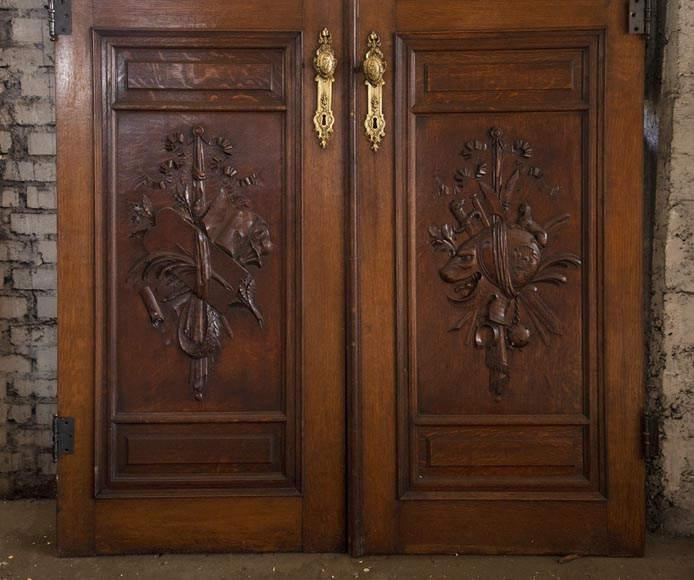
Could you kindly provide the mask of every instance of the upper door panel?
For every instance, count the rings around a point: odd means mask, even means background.
[[[595,251],[601,196],[595,172],[601,152],[598,136],[601,33],[567,35],[515,34],[472,40],[439,35],[399,36],[396,50],[401,56],[401,78],[403,137],[397,139],[396,156],[403,160],[397,195],[398,241],[396,256],[400,291],[398,308],[400,425],[405,441],[400,441],[401,491],[574,489],[595,492],[599,483],[599,423],[589,420],[598,407],[599,389],[595,339],[598,301],[596,272],[599,265]]]
[[[301,173],[298,134],[297,35],[100,34],[95,38],[104,90],[102,96],[105,240],[103,266],[106,281],[104,391],[100,430],[99,494],[170,494],[177,490],[256,490],[281,487],[296,494],[300,488],[300,420],[297,391],[300,355],[296,321],[300,318],[297,275],[301,270],[300,228],[297,219]]]

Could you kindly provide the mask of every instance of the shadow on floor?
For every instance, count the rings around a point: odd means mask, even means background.
[[[57,558],[55,552],[55,503],[51,501],[0,502],[0,580],[117,580],[126,579],[161,580],[328,580],[474,580],[694,580],[694,539],[671,538],[653,535],[648,539],[645,558],[633,559],[607,558],[581,558],[562,565],[553,557],[481,556],[400,556],[352,558],[344,554],[175,555],[122,556],[90,558]]]

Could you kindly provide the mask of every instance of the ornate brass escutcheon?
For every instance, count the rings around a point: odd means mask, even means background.
[[[367,136],[374,151],[378,151],[379,145],[385,135],[385,118],[383,114],[382,87],[385,83],[383,77],[387,67],[381,47],[381,40],[377,33],[373,31],[369,35],[367,43],[368,47],[363,64],[363,69],[365,77],[365,84],[367,85],[368,107],[366,118],[364,124]]]
[[[317,74],[315,78],[318,86],[317,97],[317,106],[314,118],[314,128],[322,148],[326,148],[327,142],[334,130],[334,115],[332,109],[332,86],[337,63],[332,44],[332,38],[328,29],[324,28],[319,35],[319,46],[313,61],[315,70]]]

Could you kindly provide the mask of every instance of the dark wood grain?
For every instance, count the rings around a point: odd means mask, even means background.
[[[301,173],[295,76],[298,38],[293,34],[255,36],[237,33],[224,36],[141,33],[128,36],[121,32],[113,37],[100,32],[96,41],[103,58],[97,70],[101,78],[112,80],[102,100],[104,184],[103,224],[106,238],[105,253],[97,258],[97,267],[104,270],[106,293],[103,308],[105,355],[104,415],[97,428],[103,446],[97,468],[97,495],[135,492],[171,495],[175,490],[241,488],[248,490],[282,486],[294,493],[301,488],[301,405],[297,405],[302,341],[298,332],[302,301],[299,294],[302,252],[299,219]],[[189,191],[197,186],[185,172],[196,172],[190,159],[199,143],[208,209],[201,219],[209,235],[207,252],[214,272],[232,291],[211,279],[207,299],[229,328],[208,366],[209,377],[195,394],[186,378],[194,367],[181,339],[181,318],[192,298],[176,307],[177,296],[196,287],[195,273],[183,271],[174,280],[156,269],[147,278],[139,264],[164,251],[167,269],[178,267],[171,260],[195,255],[194,228],[179,216],[176,189],[179,179]],[[247,453],[256,448],[241,435],[251,432],[272,434],[275,457],[272,476],[257,469],[265,460],[239,462],[185,461],[183,450],[214,434],[237,435],[236,444]],[[161,64],[200,63],[206,82],[180,90],[166,76],[150,77],[154,90],[147,90],[147,109],[130,109],[139,100],[129,96],[129,62],[145,63],[155,59]],[[156,438],[177,436],[182,456],[163,471],[153,461],[133,468],[126,457],[137,425],[115,430],[110,418],[123,413],[142,416],[141,436],[146,434],[151,444]],[[266,110],[255,86],[239,82],[231,95],[224,96],[234,79],[218,76],[215,61],[232,61],[240,66],[267,61],[265,85],[272,89],[278,110]],[[231,425],[178,421],[169,425],[149,425],[148,415],[230,412],[255,414],[252,420]],[[261,223],[268,249],[253,249],[246,259],[236,249],[247,221]],[[235,292],[248,276],[253,276],[253,300],[242,309]],[[243,110],[205,112],[206,102],[242,101]],[[282,423],[253,424],[264,415],[283,415]],[[152,216],[135,213],[145,201],[153,207]],[[168,103],[185,104],[186,111],[172,112]],[[155,306],[143,304],[143,288],[149,293]],[[153,325],[151,309],[155,307],[161,320]]]
[[[639,554],[643,547],[643,463],[638,453],[642,374],[640,268],[641,201],[640,197],[642,74],[642,41],[626,35],[626,2],[605,3],[591,0],[568,4],[549,0],[522,7],[505,0],[494,4],[410,1],[360,4],[359,39],[373,29],[396,45],[384,42],[386,58],[393,62],[395,93],[386,92],[386,137],[377,155],[368,150],[364,136],[358,154],[358,201],[361,382],[355,384],[363,412],[364,549],[367,553],[416,552],[552,553],[557,552]],[[532,281],[534,267],[553,253],[566,261],[550,286]],[[542,300],[541,312],[521,297],[529,286]],[[564,215],[561,228],[542,228],[557,214]],[[506,298],[520,307],[506,309]]]
[[[355,33],[358,64],[364,58],[369,33],[374,30],[380,35],[384,55],[389,67],[383,88],[383,112],[386,120],[385,135],[378,151],[373,151],[366,136],[363,123],[369,107],[363,73],[360,73],[355,111],[356,123],[357,207],[359,286],[358,306],[360,318],[358,342],[359,347],[360,379],[353,387],[359,390],[358,395],[363,458],[363,529],[358,534],[363,535],[363,549],[373,553],[396,553],[399,549],[397,504],[393,499],[397,488],[396,433],[392,422],[396,406],[395,383],[395,285],[393,164],[401,162],[394,154],[394,145],[400,137],[395,121],[394,106],[396,95],[400,89],[394,81],[393,65],[395,58],[393,41],[394,17],[397,12],[395,2],[359,3],[359,25]]]
[[[438,553],[525,554],[564,554],[568,545],[572,546],[571,553],[588,554],[608,554],[607,528],[605,524],[606,506],[604,501],[581,502],[551,501],[498,501],[492,505],[487,501],[452,502],[446,501],[404,501],[401,510],[401,518],[408,524],[401,528],[401,551],[405,553]],[[556,516],[557,512],[562,514],[561,519]]]
[[[171,38],[167,36],[157,47],[154,38],[139,38],[136,47],[129,43],[127,38],[115,38],[111,41],[116,69],[113,73],[116,80],[114,106],[169,102],[179,105],[190,101],[204,103],[215,102],[253,109],[259,105],[272,106],[286,105],[286,74],[284,52],[281,47],[272,48],[272,38],[265,34],[265,48],[252,46],[263,42],[263,37],[248,36],[240,43],[232,38],[194,37],[177,37],[174,47]]]
[[[94,342],[95,257],[93,185],[94,181],[92,107],[91,7],[89,0],[74,0],[73,32],[56,43],[56,138],[59,151],[57,179],[59,244],[58,250],[61,266],[58,273],[58,313],[59,319],[58,379],[61,386],[57,413],[75,418],[75,437],[79,442],[74,455],[67,456],[58,464],[57,539],[59,553],[66,556],[94,553],[94,540],[93,462],[94,454],[94,354],[96,346]]]
[[[583,51],[579,48],[568,50],[557,47],[553,50],[532,50],[525,42],[522,51],[504,50],[504,44],[477,43],[469,46],[470,50],[465,51],[463,46],[457,46],[465,52],[441,51],[441,37],[437,37],[436,46],[409,45],[414,52],[415,105],[455,104],[456,108],[468,102],[478,107],[481,102],[516,106],[531,103],[554,101],[579,103],[583,101]],[[479,50],[486,45],[487,50]]]
[[[643,236],[639,234],[643,226],[643,100],[641,88],[644,76],[643,38],[624,35],[625,26],[620,11],[613,9],[609,15],[608,25],[611,31],[606,47],[606,115],[604,121],[605,158],[597,161],[604,170],[606,192],[604,232],[605,263],[610,264],[612,275],[606,276],[604,284],[605,308],[601,315],[605,325],[604,378],[609,387],[605,391],[605,426],[608,445],[607,453],[610,469],[608,475],[608,491],[611,500],[608,505],[608,529],[610,537],[610,552],[615,555],[642,555],[645,538],[645,465],[641,458],[641,425],[638,421],[644,410],[644,394],[643,299]],[[622,159],[630,159],[626,165]]]
[[[310,7],[292,0],[280,4],[138,2],[115,14],[110,3],[83,4],[73,35],[59,41],[60,190],[77,192],[61,198],[60,254],[66,265],[61,274],[61,379],[71,385],[61,390],[61,412],[76,417],[80,451],[60,465],[59,548],[65,554],[179,551],[342,550],[346,543],[345,496],[344,148],[338,146],[324,152],[313,138],[308,109],[315,100],[315,81],[302,70],[311,61],[320,29],[328,24],[341,42],[342,16],[329,7]],[[336,97],[340,131],[347,112]]]
[[[118,5],[106,0],[93,0],[94,26],[112,29],[124,28],[179,29],[213,29],[229,31],[239,30],[246,31],[268,31],[275,30],[294,31],[301,30],[306,23],[304,11],[296,0],[274,0],[270,5],[257,1],[251,2],[244,0],[199,0],[173,3],[169,0],[147,0],[146,4],[139,0],[125,0]],[[312,17],[313,13],[308,13],[308,18]],[[324,26],[321,22],[316,26]]]
[[[95,524],[96,550],[101,554],[143,553],[150,552],[219,552],[300,551],[302,547],[302,522],[301,498],[215,498],[199,499],[193,502],[189,499],[152,500],[140,499],[120,500],[116,499],[97,502]]]
[[[421,0],[398,0],[395,16],[397,30],[402,32],[425,31],[436,32],[458,30],[487,32],[537,30],[594,28],[605,24],[609,12],[625,12],[628,2],[607,3],[594,0],[578,0],[568,3],[557,0],[536,0],[523,6],[522,11],[515,2],[504,0],[495,1],[494,5],[467,3],[463,6],[454,1],[425,2]],[[620,13],[618,17],[625,25],[624,14]]]
[[[643,364],[641,298],[643,40],[626,35],[627,3],[597,0],[472,3],[455,1],[282,0],[278,2],[131,0],[74,0],[73,34],[59,39],[56,52],[59,224],[60,414],[76,417],[77,453],[61,460],[58,471],[58,548],[65,555],[175,551],[341,551],[377,553],[564,553],[634,555],[643,552],[645,472],[639,444]],[[314,137],[312,120],[316,99],[313,57],[322,28],[330,29],[338,62],[333,88],[334,134],[324,150]],[[382,90],[386,132],[376,152],[363,132],[368,102],[362,65],[370,31],[378,33],[387,65]],[[143,273],[169,263],[171,252],[178,256],[177,280]],[[176,193],[176,205],[165,210],[163,202]]]
[[[452,69],[462,64],[488,67],[496,63],[515,63],[518,69],[537,62],[569,62],[568,71],[577,71],[578,84],[571,81],[567,109],[561,110],[550,69],[543,71],[549,91],[535,90],[531,97],[524,90],[528,75],[504,78],[507,104],[525,103],[542,97],[553,106],[552,113],[496,113],[503,91],[441,91],[437,100],[405,105],[416,113],[407,126],[401,158],[415,160],[401,180],[408,185],[406,193],[400,194],[400,241],[398,248],[399,287],[407,291],[399,304],[401,400],[406,400],[411,417],[446,415],[448,424],[438,430],[460,454],[459,465],[466,465],[466,450],[453,442],[466,431],[465,419],[454,422],[453,415],[486,416],[489,424],[478,444],[490,437],[489,484],[497,489],[505,472],[509,491],[533,481],[546,492],[553,473],[561,488],[592,483],[593,490],[599,485],[599,471],[589,468],[602,460],[594,453],[583,465],[583,437],[592,451],[599,449],[597,425],[572,430],[579,462],[572,464],[580,480],[565,478],[571,472],[553,467],[551,455],[538,451],[551,430],[537,429],[526,443],[526,451],[517,450],[518,470],[494,468],[491,451],[495,437],[503,439],[505,415],[515,414],[528,416],[585,413],[585,425],[591,424],[582,401],[597,398],[596,360],[587,357],[595,331],[585,296],[592,296],[588,304],[597,303],[597,279],[583,251],[596,236],[594,221],[582,208],[597,207],[598,190],[588,185],[596,180],[582,164],[588,149],[597,150],[595,135],[583,135],[583,127],[595,124],[590,114],[573,108],[574,103],[596,108],[588,88],[598,83],[599,65],[583,72],[583,63],[597,62],[598,35],[545,35],[528,33],[472,41],[455,39],[441,35],[404,37],[402,68],[412,65],[404,79],[403,94],[427,95],[427,68],[433,61]],[[509,329],[518,328],[530,332],[530,344],[507,353],[508,386],[496,399],[489,394],[490,373],[483,348],[474,347],[487,315],[484,301],[501,289],[484,274],[468,299],[441,280],[441,275],[463,277],[480,274],[451,257],[433,258],[431,227],[451,222],[452,200],[462,200],[463,211],[473,212],[467,191],[479,196],[478,186],[494,182],[494,144],[489,131],[498,131],[503,147],[498,153],[501,179],[519,171],[515,190],[507,192],[509,232],[512,256],[523,252],[521,246],[543,261],[543,256],[573,256],[577,263],[563,266],[551,289],[516,271],[514,292],[521,292]],[[410,444],[400,446],[401,493],[425,488],[435,489],[434,477],[448,490],[458,481],[461,489],[484,486],[484,468],[419,471],[416,466],[422,463],[420,433],[411,427],[405,415],[399,417]],[[484,234],[472,223],[455,235],[462,247],[474,247],[465,241],[472,234],[481,240],[476,258],[483,272],[490,272]],[[517,209],[531,207],[534,223],[551,223],[554,216],[563,216],[563,226],[547,232],[534,230],[540,241],[534,241]],[[523,288],[531,288],[543,303],[542,313],[524,302]],[[550,463],[532,468],[520,459],[528,454],[546,458]],[[521,437],[522,428],[507,426],[506,439]],[[546,365],[547,359],[562,360],[562,365]],[[540,126],[546,131],[544,138],[533,132]],[[508,134],[509,124],[517,135]],[[474,107],[474,118],[466,112]]]
[[[362,376],[361,371],[361,351],[360,264],[358,258],[360,250],[359,209],[359,181],[356,161],[359,144],[361,140],[360,127],[356,113],[361,87],[361,77],[353,73],[357,68],[361,43],[357,35],[358,25],[358,2],[344,0],[345,71],[347,78],[345,96],[346,107],[350,112],[346,127],[345,149],[349,161],[346,172],[347,200],[346,223],[347,257],[345,271],[346,275],[347,351],[346,377],[347,427],[347,493],[348,547],[351,556],[358,557],[364,553],[364,471]]]
[[[345,278],[346,248],[346,175],[348,170],[346,145],[349,110],[345,100],[346,87],[349,80],[349,68],[341,3],[318,0],[304,0],[303,7],[305,21],[303,63],[304,69],[303,140],[301,148],[305,170],[304,187],[305,197],[303,218],[304,272],[304,314],[302,332],[305,352],[303,382],[305,457],[303,529],[304,550],[311,552],[345,551],[347,542],[346,501],[346,390],[345,386],[346,344]],[[338,64],[333,89],[334,135],[323,150],[313,131],[313,118],[316,105],[316,86],[313,64],[319,34],[325,26],[331,32]]]

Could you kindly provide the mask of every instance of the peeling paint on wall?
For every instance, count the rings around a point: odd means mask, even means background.
[[[649,412],[660,416],[661,454],[649,464],[648,493],[648,518],[651,529],[661,528],[672,534],[694,535],[694,4],[689,0],[660,1],[659,24],[651,57],[650,85],[647,91],[647,116],[658,128],[655,187],[646,189],[647,194],[652,192],[652,251],[648,337],[648,394]]]

